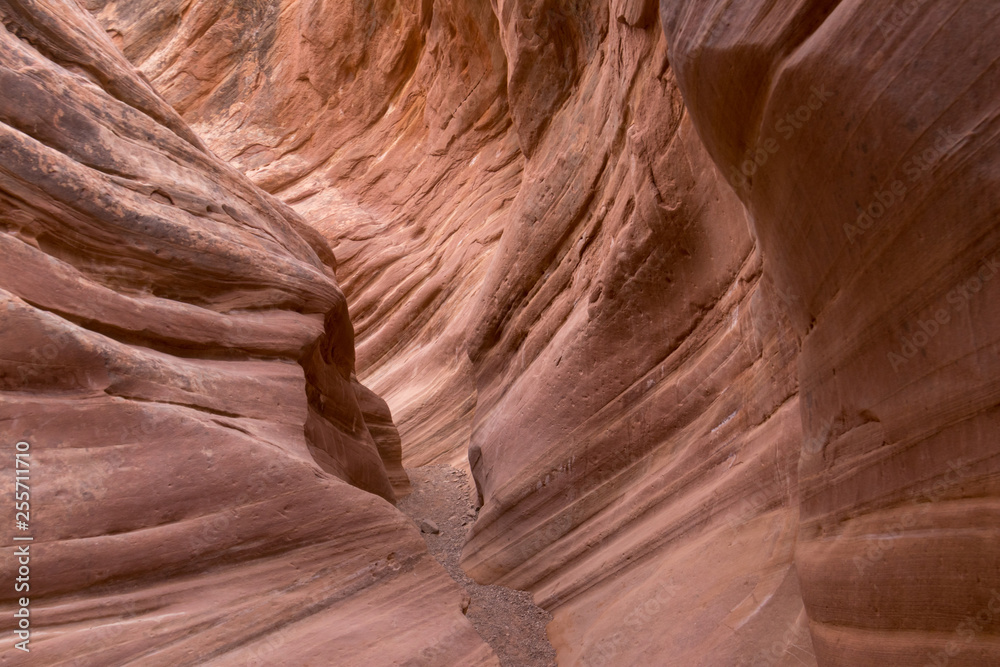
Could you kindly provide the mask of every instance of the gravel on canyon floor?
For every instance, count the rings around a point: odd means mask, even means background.
[[[496,653],[503,667],[556,667],[555,651],[547,639],[545,628],[552,616],[534,604],[530,593],[493,585],[480,585],[466,575],[459,565],[460,554],[476,514],[473,502],[474,495],[471,479],[462,471],[448,465],[429,465],[406,470],[412,485],[413,492],[398,502],[398,508],[420,525],[430,552],[444,567],[453,579],[465,588],[471,601],[466,615],[480,635]]]

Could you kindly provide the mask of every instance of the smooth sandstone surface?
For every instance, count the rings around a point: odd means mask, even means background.
[[[255,3],[88,0],[87,4],[127,56],[217,153],[296,210],[331,243],[357,334],[359,376],[392,406],[408,464],[469,459],[484,505],[465,551],[464,565],[476,579],[527,588],[556,617],[549,630],[561,665],[776,665],[993,664],[1000,661],[997,502],[998,255],[996,9],[986,2],[872,3],[650,0],[411,2],[283,0]]]
[[[407,466],[441,461],[466,466],[476,393],[474,371],[465,352],[467,328],[490,255],[497,244],[510,203],[517,193],[524,161],[509,113],[507,63],[492,6],[485,0],[377,2],[273,1],[254,3],[88,0],[87,4],[128,56],[218,154],[246,173],[258,185],[290,204],[327,238],[338,259],[337,276],[348,299],[357,338],[358,371],[363,382],[388,402],[406,447]]]
[[[214,156],[118,50],[94,19],[75,3],[35,0],[0,1],[0,254],[0,430],[5,449],[3,476],[14,480],[14,443],[29,442],[30,521],[30,569],[31,653],[3,646],[0,663],[44,665],[181,665],[226,664],[371,665],[499,664],[462,613],[462,591],[429,555],[416,527],[389,503],[409,486],[400,462],[400,441],[384,401],[354,379],[354,336],[328,244],[295,213]],[[12,638],[17,594],[12,583],[0,596],[3,635]],[[3,581],[13,582],[19,568],[14,546],[3,546]],[[13,532],[13,502],[1,511]]]
[[[1000,663],[1000,488],[998,434],[1000,415],[1000,279],[1000,195],[1000,88],[996,81],[998,6],[980,2],[866,3],[662,2],[661,14],[679,84],[706,147],[745,201],[776,285],[799,295],[788,312],[801,345],[799,402],[805,442],[816,442],[821,455],[799,458],[800,504],[796,564],[817,658],[825,665],[943,664],[983,665]],[[778,150],[745,181],[734,170],[773,136]]]
[[[238,12],[208,3],[159,3],[164,15],[109,1],[92,8],[127,53],[210,144],[264,187],[293,205],[331,241],[359,335],[359,372],[391,402],[410,465],[440,457],[465,459],[471,435],[471,460],[485,504],[466,551],[465,566],[477,579],[528,588],[557,618],[549,630],[563,664],[704,664],[769,651],[775,638],[811,650],[792,560],[798,513],[797,458],[800,433],[795,366],[797,343],[773,285],[762,277],[762,260],[742,205],[702,147],[672,76],[655,3],[583,4],[580,15],[515,3],[426,3],[419,13],[399,5],[273,3],[249,32]],[[406,56],[382,36],[390,24],[414,41],[414,53]],[[217,79],[187,76],[213,63],[226,63]],[[321,44],[326,64],[345,62],[344,71],[309,65]],[[688,600],[705,599],[705,608],[691,614]],[[211,34],[240,35],[235,41],[209,38]],[[320,73],[338,86],[315,84]]]

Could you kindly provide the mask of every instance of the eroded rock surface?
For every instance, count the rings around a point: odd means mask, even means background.
[[[446,465],[431,465],[407,470],[413,484],[413,492],[399,502],[398,508],[411,517],[421,527],[430,552],[468,593],[468,607],[466,614],[480,635],[496,653],[503,667],[555,667],[555,652],[547,638],[546,627],[551,617],[533,603],[531,593],[494,585],[480,585],[469,577],[460,567],[460,558],[470,524],[474,522],[476,515],[474,507],[475,493],[471,475]]]
[[[384,402],[355,381],[353,332],[327,243],[290,208],[256,188],[240,173],[215,157],[116,49],[101,27],[74,2],[0,1],[0,254],[0,431],[6,452],[2,474],[13,481],[14,443],[30,443],[31,504],[30,545],[31,654],[5,646],[0,659],[5,664],[153,665],[256,664],[410,664],[423,651],[451,664],[498,664],[462,613],[462,592],[430,556],[416,528],[388,502],[409,485],[400,463],[399,439]],[[1,594],[4,635],[13,637],[13,584]],[[3,547],[3,580],[13,582],[18,565],[12,545]],[[14,526],[14,505],[8,502],[3,520]]]
[[[359,374],[394,408],[409,465],[469,457],[484,503],[462,562],[478,580],[528,588],[555,617],[549,631],[561,665],[922,664],[945,652],[950,665],[996,663],[997,622],[962,625],[989,606],[996,583],[997,403],[996,224],[996,88],[993,83],[995,9],[980,3],[705,2],[630,0],[381,3],[278,0],[238,8],[212,0],[143,3],[89,0],[89,5],[129,56],[216,151],[299,212],[334,245],[357,332]]]
[[[363,28],[361,4],[343,4],[309,20],[311,3],[284,3],[252,32],[238,31],[239,13],[219,8],[211,21],[196,2],[167,22],[124,3],[103,3],[98,14],[144,71],[213,145],[262,185],[290,202],[335,245],[359,334],[359,367],[402,416],[408,461],[463,456],[472,425],[468,399],[476,398],[472,461],[486,503],[466,553],[465,566],[478,578],[528,588],[557,617],[551,633],[564,663],[609,661],[706,660],[761,651],[788,627],[802,629],[802,610],[792,560],[797,514],[796,460],[799,434],[794,364],[797,347],[772,286],[761,282],[762,263],[741,204],[709,159],[684,112],[653,3],[586,4],[579,15],[521,4],[435,3],[431,14],[371,6],[377,17],[363,55],[351,38],[333,39],[334,28],[349,36]],[[330,62],[354,59],[314,113],[302,105],[312,94],[307,64],[320,42]],[[413,67],[396,67],[400,53],[381,40],[387,23],[417,33]],[[179,72],[198,69],[213,58],[225,58],[226,86],[197,83]],[[716,597],[711,607],[692,615],[679,600]],[[209,40],[209,33],[228,30],[243,39]],[[241,90],[235,105],[219,92],[228,85]],[[389,99],[379,76],[397,79]],[[390,63],[379,74],[366,69],[372,61]],[[420,317],[421,334],[403,329]],[[322,28],[331,35],[326,41],[309,38]],[[205,34],[191,48],[184,34]],[[276,34],[273,49],[259,34]]]
[[[328,239],[338,258],[338,278],[348,298],[357,335],[358,369],[363,382],[388,401],[404,442],[408,467],[439,460],[464,465],[475,403],[475,374],[464,350],[471,310],[521,176],[523,159],[507,101],[507,63],[492,7],[487,0],[383,3],[277,0],[259,3],[223,3],[216,0],[133,2],[87,0],[90,7],[135,64],[219,155],[245,172],[255,183],[289,203]]]
[[[999,48],[994,38],[1000,7],[981,2],[867,3],[800,2],[784,6],[755,2],[663,2],[662,15],[678,80],[707,148],[747,204],[776,285],[799,295],[788,311],[802,350],[799,362],[801,419],[806,443],[815,442],[819,455],[799,458],[800,511],[796,563],[817,656],[823,665],[937,664],[985,665],[1000,662],[1000,555],[996,517],[1000,502],[1000,453],[997,443],[1000,397],[999,227],[1000,93],[994,75]]]

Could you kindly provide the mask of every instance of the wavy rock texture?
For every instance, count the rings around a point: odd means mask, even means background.
[[[311,3],[271,3],[255,33],[239,29],[240,13],[197,2],[165,18],[124,3],[102,3],[99,14],[133,59],[209,142],[262,185],[290,202],[335,245],[359,334],[359,363],[393,404],[411,462],[462,456],[471,431],[470,398],[476,398],[472,462],[486,504],[466,554],[466,565],[479,579],[526,587],[557,616],[551,631],[563,664],[655,664],[669,654],[684,665],[767,651],[775,635],[808,647],[792,560],[797,516],[796,460],[799,432],[794,365],[797,346],[773,289],[761,279],[761,261],[740,202],[717,173],[685,116],[653,4],[584,5],[580,15],[512,3],[502,5],[433,3],[432,12],[344,3],[319,10]],[[381,35],[395,25],[419,48],[412,56]],[[185,75],[222,61],[219,80]],[[714,601],[695,615],[677,602],[700,597]],[[354,32],[372,30],[362,54]],[[400,335],[414,317],[424,328]],[[317,111],[305,103],[325,89]],[[243,36],[234,42],[209,37],[217,33]],[[318,72],[337,83],[317,86]],[[692,562],[691,552],[712,556]]]
[[[73,2],[0,1],[0,155],[0,350],[0,419],[4,443],[31,443],[31,654],[4,648],[4,664],[165,665],[276,663],[311,665],[498,664],[461,612],[462,592],[429,555],[416,528],[387,502],[409,485],[400,465],[399,439],[384,402],[353,379],[353,332],[328,245],[296,214],[212,155],[122,56],[96,22]],[[3,634],[12,637],[13,585],[2,594]],[[13,547],[4,547],[3,579],[13,581],[17,565]],[[13,477],[13,453],[3,462],[3,475]],[[9,526],[14,522],[12,502],[2,512]]]
[[[487,264],[520,181],[523,159],[508,110],[506,61],[492,9],[486,0],[394,3],[302,1],[221,4],[216,0],[132,2],[88,0],[88,4],[134,62],[215,151],[262,187],[289,203],[329,240],[339,260],[338,277],[350,304],[358,341],[358,370],[363,381],[388,401],[406,447],[407,466],[442,460],[465,466],[475,400],[475,377],[464,349],[467,325]]]
[[[945,3],[713,2],[631,0],[380,3],[273,0],[234,8],[212,1],[143,3],[90,0],[89,4],[125,51],[216,151],[295,208],[334,245],[357,332],[360,375],[393,406],[410,464],[469,457],[484,503],[463,563],[478,579],[529,588],[556,619],[549,630],[563,665],[900,664],[996,662],[997,615],[986,623],[997,571],[995,543],[997,326],[991,273],[997,258],[994,51],[988,39],[996,11],[984,3]]]
[[[799,368],[803,432],[822,454],[800,460],[801,505],[796,561],[816,654],[824,665],[936,664],[980,665],[1000,663],[1000,555],[998,550],[1000,385],[999,279],[1000,87],[996,86],[998,6],[981,2],[868,3],[664,2],[661,12],[679,82],[705,145],[747,203],[776,284],[802,296],[789,310],[794,330],[803,340]],[[771,155],[760,166],[742,165],[763,149]]]
[[[568,95],[553,109],[548,95],[524,96],[514,117],[551,119],[526,163],[524,180],[481,292],[469,350],[478,370],[478,399],[470,459],[486,503],[464,553],[464,564],[476,578],[530,588],[556,618],[549,628],[562,664],[732,664],[768,651],[778,639],[784,661],[796,660],[785,649],[811,654],[792,559],[798,508],[796,474],[799,434],[795,374],[796,344],[771,285],[761,278],[761,259],[739,200],[715,169],[688,120],[668,64],[665,39],[645,5],[602,6],[594,2],[591,15],[570,20],[578,39],[564,46]],[[530,22],[557,20],[515,3],[506,28],[509,42],[546,31]]]

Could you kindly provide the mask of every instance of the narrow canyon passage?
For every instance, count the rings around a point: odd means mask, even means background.
[[[478,633],[495,652],[502,667],[555,667],[555,651],[547,639],[545,628],[552,616],[534,605],[531,594],[499,586],[477,584],[460,568],[459,559],[468,532],[476,516],[474,487],[468,473],[447,465],[429,465],[406,469],[413,491],[398,502],[398,508],[419,524],[429,521],[423,530],[429,551],[455,581],[464,588],[469,597],[466,613]]]
[[[2,506],[0,620],[2,665],[389,667],[885,667],[892,665],[991,667],[1000,664],[1000,207],[1000,3],[981,0],[854,2],[815,0],[0,0],[0,475],[26,495]]]

